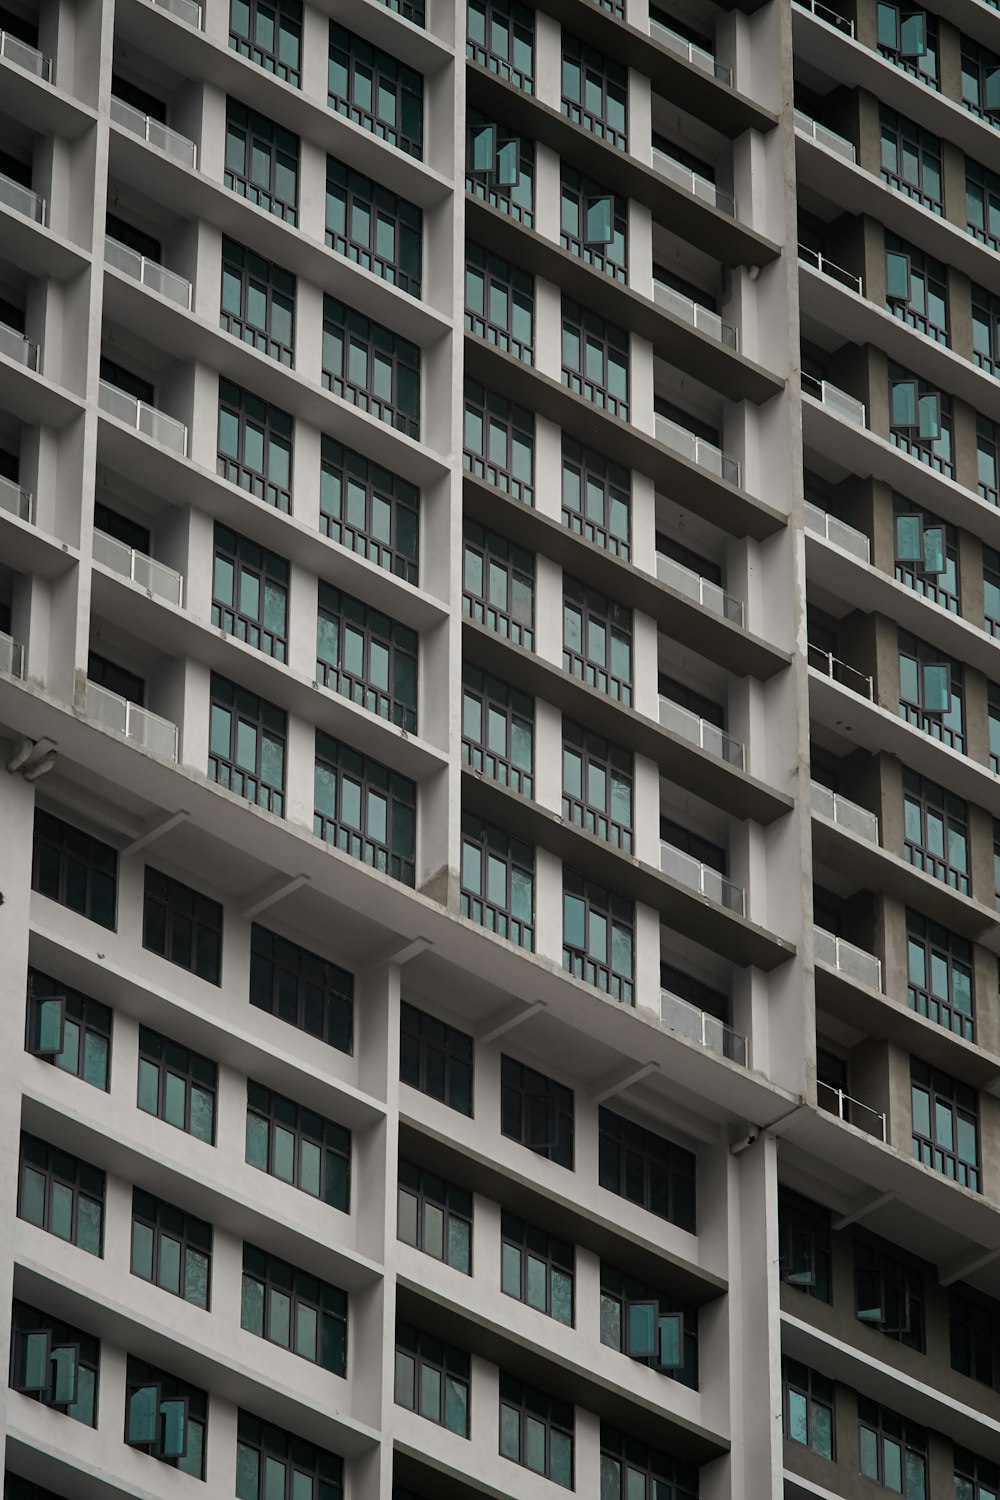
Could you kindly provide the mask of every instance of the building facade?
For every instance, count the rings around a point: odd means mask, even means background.
[[[991,0],[950,0],[941,15],[891,2],[448,0],[5,0],[0,27],[0,1315],[9,1361],[0,1404],[6,1499],[543,1500],[557,1486],[593,1500],[800,1500],[896,1493],[910,1500],[996,1500],[1000,1478],[1000,374],[1000,11]]]

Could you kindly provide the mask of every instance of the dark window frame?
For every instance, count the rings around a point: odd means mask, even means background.
[[[400,1081],[471,1118],[474,1113],[474,1037],[403,999],[400,1008]]]
[[[499,1378],[499,1452],[501,1456],[569,1490],[574,1489],[575,1455],[575,1412],[572,1402],[559,1399],[501,1370]],[[542,1443],[541,1467],[535,1461],[534,1448],[540,1435]],[[532,1423],[534,1442],[529,1435],[529,1427]]]
[[[347,1377],[349,1298],[345,1291],[245,1241],[243,1245],[240,1326],[246,1331],[343,1378]],[[310,1334],[314,1353],[308,1353]],[[258,1290],[250,1292],[248,1282]]]
[[[570,1171],[574,1171],[575,1114],[573,1089],[510,1056],[501,1053],[500,1130],[502,1135],[536,1154]]]
[[[221,478],[286,514],[290,515],[293,459],[293,419],[291,415],[220,375],[219,384],[219,422],[216,470]],[[235,449],[223,448],[223,420],[227,429],[235,422]],[[281,463],[285,471],[271,476],[272,458],[284,454]],[[259,443],[262,467],[256,463],[249,439],[252,434],[254,447]]]
[[[634,659],[632,610],[563,572],[563,670],[596,690],[631,708]]]
[[[466,1275],[472,1276],[473,1226],[473,1195],[466,1189],[401,1157],[398,1164],[397,1191],[397,1240]],[[412,1238],[405,1232],[412,1218]],[[404,1200],[412,1200],[412,1207],[404,1206]]]
[[[832,1251],[830,1211],[779,1184],[778,1197],[779,1275],[782,1282],[820,1301],[832,1303]]]
[[[463,394],[463,468],[485,482],[529,506],[534,505],[534,417],[531,411],[466,377]]]
[[[415,586],[419,581],[419,543],[420,491],[384,467],[323,434],[321,448],[320,495],[320,530],[335,542]],[[327,478],[335,494],[327,494]],[[364,515],[357,514],[359,503]]]
[[[339,299],[325,294],[323,308],[322,382],[326,390],[415,440],[420,440],[421,412],[421,352],[419,347],[387,327],[350,308]],[[365,367],[363,381],[355,376],[354,355],[363,357]],[[386,370],[388,374],[387,394],[380,394],[380,382],[384,382]]]
[[[311,1485],[310,1493],[322,1500],[344,1500],[344,1461],[341,1455],[313,1444],[239,1407],[237,1429],[237,1463],[236,1500],[275,1500],[272,1484],[275,1465],[284,1469],[282,1500],[297,1500],[301,1490],[295,1479],[303,1475]]]
[[[858,1395],[857,1402],[861,1474],[886,1487],[892,1487],[887,1482],[886,1475],[894,1476],[897,1471],[901,1474],[907,1500],[925,1500],[927,1481],[927,1434],[924,1428],[868,1398]],[[924,1474],[923,1495],[919,1495],[910,1483],[911,1459],[922,1459]],[[896,1449],[898,1459],[887,1460],[887,1450]]]
[[[474,241],[467,239],[465,248],[464,327],[496,347],[531,366],[534,354],[534,277]],[[470,289],[470,278],[480,289],[478,297],[474,299]],[[494,294],[505,304],[494,311]],[[518,312],[526,323],[522,328],[518,323]]]
[[[346,1127],[247,1078],[247,1090],[245,1159],[248,1165],[344,1213],[350,1213],[353,1133]],[[292,1140],[290,1176],[275,1170],[277,1155],[277,1133],[279,1129]],[[310,1146],[315,1154],[316,1191],[304,1184],[303,1146]]]
[[[943,215],[942,152],[940,138],[893,110],[881,104],[880,109],[881,179],[897,191],[913,199],[938,215]],[[905,175],[905,159],[915,159],[917,163],[917,177],[909,180]],[[893,152],[895,165],[887,163],[887,147]]]
[[[230,0],[229,48],[296,89],[301,87],[302,0]],[[264,45],[259,24],[262,11],[272,30],[272,46]],[[238,28],[234,14],[237,4],[247,12],[243,29]]]
[[[629,88],[628,68],[615,61],[607,54],[583,43],[565,29],[562,34],[561,67],[561,113],[575,124],[589,131],[620,151],[628,151]],[[598,101],[591,98],[595,90],[600,96]],[[577,74],[574,86],[573,72]]]
[[[466,56],[527,94],[533,94],[534,71],[535,11],[515,0],[468,0]]]
[[[222,241],[222,262],[220,304],[220,326],[224,331],[272,359],[288,367],[294,364],[296,279],[293,274],[224,234]],[[264,323],[260,324],[252,321],[251,291],[264,300]],[[276,310],[288,318],[287,338],[277,338],[273,328]],[[231,283],[237,283],[237,307],[227,307],[227,272]],[[239,0],[256,7],[258,0]]]
[[[634,811],[634,758],[631,752],[609,743],[601,736],[564,717],[562,727],[562,817],[627,853],[631,853]],[[603,780],[605,796],[601,805],[592,795],[592,770]],[[567,756],[580,764],[576,787],[569,786]],[[627,820],[618,813],[615,794],[628,797]]]
[[[130,1270],[132,1275],[205,1311],[211,1308],[211,1272],[213,1237],[212,1225],[138,1187],[133,1185],[131,1216]],[[165,1267],[164,1240],[176,1246],[177,1286],[170,1285],[164,1277],[171,1273]],[[137,1229],[140,1225],[148,1235],[149,1276],[138,1268],[140,1252],[137,1246]],[[188,1293],[201,1291],[198,1262],[203,1262],[203,1300]]]
[[[523,949],[533,953],[535,936],[535,849],[474,814],[463,812],[461,823],[460,914]],[[496,888],[493,878],[502,870],[504,885],[502,895]],[[530,909],[525,915],[523,897],[526,889]]]
[[[468,1353],[407,1323],[397,1320],[395,1343],[394,1402],[467,1440],[470,1435],[470,1404],[471,1362]],[[426,1374],[435,1372],[438,1378],[437,1416],[423,1407],[431,1388]],[[409,1400],[401,1399],[408,1389]],[[412,1367],[407,1377],[406,1363]],[[449,1412],[449,1398],[454,1404]]]
[[[783,1434],[786,1440],[806,1446],[821,1457],[834,1461],[836,1457],[834,1397],[834,1381],[800,1362],[784,1356],[781,1363],[782,1380],[782,1406]],[[797,1403],[804,1426],[800,1429],[798,1415],[793,1409],[793,1398],[798,1398]]]
[[[215,1146],[218,1108],[218,1066],[214,1061],[140,1023],[139,1034],[136,1101],[139,1109],[211,1146]],[[176,1101],[172,1101],[172,1079],[183,1087],[182,1119],[173,1118]],[[154,1096],[155,1108],[148,1107]]]
[[[418,161],[423,159],[423,120],[424,80],[421,74],[345,27],[331,20],[329,30],[327,106]],[[391,93],[393,97],[392,118],[381,113],[381,101]],[[363,102],[367,91],[368,103]]]
[[[225,187],[293,226],[298,225],[298,205],[300,144],[299,137],[230,95],[227,100],[225,163],[223,179]],[[269,159],[268,183],[256,183],[253,178],[253,162],[265,153]],[[243,141],[242,163],[237,162],[239,138]],[[291,197],[283,196],[288,185],[294,190]]]
[[[560,166],[560,246],[624,286],[628,281],[628,199],[562,162]]]
[[[912,909],[906,908],[907,973],[908,1006],[918,1014],[969,1042],[974,1042],[976,1030],[975,965],[972,943]],[[968,1007],[959,1004],[957,987],[963,978],[967,984]],[[915,969],[914,960],[919,953],[922,975]],[[938,989],[938,981],[944,978],[944,994]]]
[[[911,1056],[911,1095],[912,1151],[914,1159],[975,1192],[982,1192],[978,1096],[974,1089]],[[971,1161],[958,1144],[959,1129],[963,1124],[974,1131],[975,1162]],[[918,1092],[927,1096],[928,1130],[918,1129],[915,1104]],[[938,1140],[937,1133],[944,1114],[949,1115],[952,1145]]]
[[[495,532],[466,517],[463,529],[463,614],[529,651],[534,651],[535,582],[535,556]],[[506,601],[501,605],[494,596],[494,584],[499,582],[503,574]],[[478,587],[475,574],[479,571]]]
[[[25,1050],[67,1073],[107,1092],[110,1086],[111,1046],[113,1027],[113,1012],[109,1007],[47,974],[29,967],[27,984]],[[59,1016],[59,1048],[53,1049],[51,1035],[43,1051],[41,1005],[55,1006]],[[98,1082],[95,1071],[103,1075],[103,1082]]]
[[[287,771],[288,723],[286,711],[213,672],[210,683],[210,730],[207,776],[235,795],[279,817],[284,817]],[[254,766],[241,763],[243,754],[243,732],[249,728],[254,736]],[[274,781],[274,768],[267,765],[268,753],[280,753],[280,782]],[[226,717],[228,721],[227,734],[223,734]]]
[[[349,1055],[353,1054],[354,975],[348,970],[254,921],[251,926],[249,993],[250,1005]]]
[[[631,560],[631,472],[563,433],[562,443],[562,522],[565,527],[626,562]]]
[[[621,1431],[602,1419],[600,1430],[601,1500],[698,1500],[699,1476],[697,1468]],[[642,1481],[642,1492],[640,1496],[637,1480]]]
[[[31,889],[112,931],[117,930],[118,850],[111,845],[36,805],[34,819]],[[107,904],[110,896],[110,920],[96,913],[99,907]],[[42,863],[46,856],[49,864],[55,863],[55,869],[43,870]],[[106,883],[111,890],[103,890]]]
[[[562,301],[561,336],[561,356],[562,384],[575,394],[628,424],[630,417],[630,337],[627,331],[577,303],[564,295]],[[600,362],[599,372],[594,369],[592,356]]]
[[[694,1153],[663,1136],[601,1105],[599,1109],[599,1158],[598,1181],[602,1188],[675,1225],[692,1233],[696,1232],[696,1157]]]
[[[221,985],[224,912],[222,904],[147,864],[144,875],[143,920],[142,946],[147,950],[217,986]],[[157,930],[162,924],[162,942]]]
[[[316,682],[410,733],[417,732],[419,638],[416,631],[321,579],[318,585]],[[354,643],[360,655],[359,670],[348,666],[348,642]],[[332,644],[323,640],[324,633],[333,635]],[[407,671],[413,675],[407,692]],[[324,646],[332,655],[324,654]]]
[[[106,1175],[102,1169],[94,1167],[69,1152],[53,1146],[24,1130],[20,1132],[18,1167],[17,1217],[90,1254],[103,1258],[106,1193]],[[63,1207],[59,1213],[65,1212],[65,1194],[69,1199],[68,1235],[62,1234],[52,1227],[56,1189],[61,1190]],[[42,1195],[40,1218],[32,1218],[25,1212],[28,1190],[27,1177],[28,1171],[41,1181],[41,1187],[32,1187],[32,1196]],[[88,1206],[84,1212],[85,1223],[81,1224],[81,1198]],[[91,1242],[81,1244],[81,1236]]]
[[[356,264],[417,299],[421,298],[423,215],[420,208],[349,166],[327,155],[325,238],[327,245]],[[392,241],[390,249],[380,242],[383,233]],[[362,239],[359,232],[367,224],[367,237]]]
[[[500,1243],[501,1249],[500,1291],[569,1328],[575,1327],[575,1248],[571,1242],[562,1240],[504,1209],[501,1213]]]
[[[11,1390],[87,1426],[96,1427],[100,1368],[100,1339],[53,1317],[15,1297],[12,1306],[9,1376]],[[30,1376],[26,1367],[26,1341],[40,1335],[44,1337],[42,1353],[50,1383],[44,1390],[37,1383],[37,1371]],[[71,1400],[62,1400],[57,1382],[65,1373],[66,1363],[72,1371],[73,1396]],[[71,1356],[61,1369],[53,1363],[57,1353]]]
[[[208,1398],[205,1392],[130,1354],[126,1361],[125,1438],[126,1444],[194,1477],[204,1481],[208,1426]],[[155,1450],[162,1447],[165,1428],[160,1404],[165,1401],[183,1405],[184,1451],[175,1457]],[[130,1427],[133,1414],[133,1402],[138,1394],[154,1391],[154,1431],[160,1433],[160,1438],[130,1439]],[[190,1440],[192,1428],[199,1433],[196,1449],[192,1451]]]
[[[287,662],[289,591],[290,568],[287,560],[263,547],[252,539],[216,522],[214,532],[213,573],[211,619],[213,626],[283,664]],[[244,587],[258,594],[256,614],[246,607],[249,602]],[[225,574],[227,567],[229,571],[228,589]],[[269,619],[271,607],[276,613]]]
[[[499,126],[475,110],[469,110],[467,114],[465,187],[468,192],[529,228],[534,227],[534,192],[535,158],[534,142],[506,132],[506,128]],[[477,133],[492,131],[494,138],[494,167],[485,171],[477,167],[474,160],[472,143]],[[507,175],[496,169],[496,156],[501,146],[510,149],[516,158],[516,171],[512,181],[505,180]]]
[[[411,780],[317,729],[315,755],[315,801],[313,835],[411,887],[415,885],[417,816],[417,787]],[[345,818],[345,781],[357,790],[357,818],[351,805]],[[373,808],[381,822],[371,827]]]
[[[635,911],[634,904],[565,867],[563,877],[563,935],[562,964],[565,971],[608,994],[623,1004],[634,1005],[635,931]],[[622,964],[627,956],[627,970]]]
[[[970,893],[970,860],[968,804],[942,786],[904,767],[902,775],[902,790],[904,817],[904,855],[909,864],[965,895]]]
[[[463,665],[462,763],[531,800],[534,792],[534,699],[466,661]],[[498,743],[502,731],[503,749]]]
[[[600,1343],[649,1368],[694,1390],[699,1388],[698,1309],[691,1304],[670,1296],[602,1260],[600,1268]],[[639,1354],[629,1347],[628,1308],[635,1303],[655,1303],[654,1322],[658,1324],[660,1318],[680,1319],[682,1361],[676,1365],[661,1364],[658,1355]]]

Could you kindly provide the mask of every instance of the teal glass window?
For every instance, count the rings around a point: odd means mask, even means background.
[[[467,0],[467,57],[492,71],[499,77],[530,94],[533,90],[533,78],[535,14],[533,9],[515,0]]]
[[[831,1380],[797,1361],[785,1357],[782,1362],[783,1427],[785,1438],[809,1448],[820,1456],[832,1460],[834,1456],[834,1385]]]
[[[631,506],[631,476],[629,471],[564,434],[562,442],[562,522],[571,530],[628,562],[631,556],[630,524]]]
[[[436,1174],[422,1169],[414,1163],[401,1158],[398,1167],[397,1203],[397,1239],[467,1275],[471,1275],[473,1202],[471,1193]]]
[[[213,673],[211,678],[208,776],[235,794],[280,817],[284,817],[287,716],[283,710]]]
[[[500,1370],[500,1455],[571,1490],[574,1483],[574,1409],[571,1403],[560,1400]]]
[[[298,136],[229,96],[227,100],[227,126],[224,173],[224,185],[259,207],[293,225],[297,224],[298,173],[300,144]]]
[[[470,1359],[467,1353],[404,1322],[397,1322],[395,1354],[394,1397],[396,1403],[464,1438],[469,1438],[469,1403]]]
[[[95,1427],[100,1355],[99,1339],[15,1299],[12,1310],[11,1389],[90,1427]]]
[[[348,1129],[248,1079],[247,1084],[246,1157],[248,1164],[346,1213],[350,1211],[351,1161],[352,1139]]]
[[[421,296],[422,268],[422,212],[417,206],[391,192],[355,170],[328,156],[326,195],[326,244],[359,265],[416,298]]]
[[[36,1056],[42,1057],[69,1074],[105,1091],[109,1084],[112,1014],[108,1007],[38,970],[28,969],[26,1050]]]
[[[316,742],[314,833],[326,842],[413,887],[415,881],[416,823],[416,783],[317,730]]]
[[[248,1243],[244,1243],[241,1300],[241,1326],[246,1330],[342,1377],[347,1374],[347,1333],[348,1299],[344,1291]]]
[[[981,1191],[978,1128],[978,1098],[973,1088],[915,1058],[911,1058],[912,1149],[914,1159],[973,1191]]]
[[[393,146],[419,160],[423,153],[423,79],[421,74],[332,20],[329,35],[328,106]]]
[[[463,463],[465,470],[528,505],[534,503],[534,413],[467,378],[464,384]]]
[[[570,1327],[574,1326],[574,1275],[575,1253],[573,1245],[504,1210],[501,1217],[501,1292]]]
[[[23,1131],[20,1140],[17,1214],[20,1218],[96,1256],[103,1256],[103,1233],[106,1181],[105,1172]]]
[[[595,986],[625,1004],[634,1004],[634,908],[632,904],[570,870],[563,870],[563,968],[571,974]]]
[[[324,296],[322,360],[323,382],[326,389],[414,439],[420,436],[420,399],[421,361],[419,348],[389,329],[348,308],[336,298]]]
[[[462,915],[529,951],[534,949],[534,849],[470,813],[462,813],[462,834],[460,909]]]
[[[206,1222],[134,1186],[133,1191],[131,1245],[131,1273],[206,1311],[209,1306],[211,1274],[212,1226]]]
[[[245,1411],[239,1410],[237,1431],[236,1500],[344,1500],[344,1462],[340,1455],[319,1447]]]
[[[125,1442],[198,1480],[204,1480],[208,1398],[205,1392],[129,1354],[126,1367],[126,1403]]]
[[[419,578],[419,525],[420,495],[417,489],[388,470],[324,435],[321,447],[320,498],[320,529],[330,538],[386,570],[416,585]]]
[[[467,662],[463,669],[462,763],[529,798],[533,796],[534,703],[531,698]]]
[[[215,523],[211,624],[280,662],[287,660],[287,638],[289,565],[287,561],[227,527]]]
[[[214,1146],[217,1086],[217,1066],[215,1062],[173,1041],[145,1026],[140,1026],[137,1101],[139,1108],[208,1144]]]
[[[229,47],[295,88],[300,87],[302,12],[301,0],[249,0],[230,0],[230,20]]]
[[[695,1308],[652,1288],[602,1260],[600,1280],[600,1336],[602,1344],[644,1364],[662,1374],[694,1389],[698,1389],[698,1314]]]

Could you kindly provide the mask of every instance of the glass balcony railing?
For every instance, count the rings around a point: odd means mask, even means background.
[[[650,34],[653,39],[658,41],[703,71],[728,85],[732,85],[733,79],[732,69],[718,62],[711,52],[692,43],[659,20],[650,17]]]
[[[807,500],[804,505],[806,529],[823,537],[828,541],[855,556],[866,564],[870,562],[870,540],[865,534]]]
[[[710,722],[667,698],[659,696],[659,720],[660,724],[727,763],[741,769],[745,767],[745,750],[743,744]]]
[[[30,524],[33,520],[33,493],[0,476],[0,510]]]
[[[95,530],[93,538],[93,559],[135,583],[152,595],[179,607],[183,607],[183,576],[176,571],[99,530]]]
[[[848,831],[856,834],[877,845],[879,841],[879,823],[876,815],[847,798],[812,779],[811,784],[811,804],[813,812],[834,822]]]
[[[672,1031],[681,1035],[716,1054],[746,1066],[748,1054],[746,1037],[714,1016],[667,990],[661,990],[660,1016],[662,1024]]]
[[[686,323],[732,349],[738,350],[738,331],[736,327],[723,321],[717,313],[695,302],[675,289],[654,278],[653,292],[655,301]]]
[[[187,452],[187,427],[183,423],[104,380],[99,381],[99,404],[104,411],[155,441],[185,456]]]
[[[138,281],[151,290],[190,311],[192,304],[192,285],[187,279],[140,254],[111,237],[105,237],[105,261],[109,265]]]
[[[794,112],[795,129],[812,138],[817,144],[838,154],[851,162],[856,164],[856,149],[853,143],[833,130],[810,117],[797,108]]]
[[[853,21],[840,15],[820,0],[794,0],[795,4],[811,13],[818,19],[852,38],[856,35]]]
[[[85,697],[85,713],[104,727],[125,736],[139,745],[173,761],[177,760],[178,731],[174,724],[96,683],[88,680]]]
[[[666,417],[655,413],[655,434],[658,441],[732,484],[739,486],[741,481],[739,462],[708,441],[698,436]]]
[[[0,632],[0,671],[19,679],[23,677],[23,644],[4,632]]]
[[[52,82],[52,60],[36,49],[4,30],[0,29],[0,55],[8,61],[46,82]]]
[[[825,964],[850,978],[874,990],[882,991],[882,963],[876,956],[814,924],[814,948],[816,960]]]
[[[833,653],[808,643],[807,652],[809,666],[861,696],[874,700],[873,683],[872,677],[835,657]]]
[[[203,18],[202,7],[194,0],[153,0],[154,3],[198,30],[203,29]]]
[[[26,187],[0,172],[0,202],[27,218],[33,221],[44,225],[46,220],[46,203],[44,199]]]
[[[731,217],[735,217],[736,212],[735,199],[707,178],[693,170],[658,148],[652,147],[652,164],[657,171],[695,196]]]
[[[714,869],[667,842],[660,840],[660,868],[662,872],[724,908],[743,916],[745,911],[745,891]]]
[[[886,1119],[883,1113],[851,1097],[844,1091],[819,1079],[817,1085],[817,1102],[821,1108],[836,1115],[845,1122],[876,1136],[884,1142],[886,1138]]]
[[[863,295],[863,282],[861,276],[857,276],[831,261],[820,252],[812,249],[800,243],[798,247],[798,259],[827,277]]]
[[[659,580],[719,615],[740,625],[744,622],[743,602],[699,574],[661,553],[656,553],[656,575]]]
[[[39,355],[38,346],[15,329],[0,321],[0,354],[21,364],[34,371],[38,371]]]
[[[863,403],[826,380],[822,380],[803,371],[801,375],[802,391],[818,400],[834,414],[862,427],[866,427],[866,409]]]
[[[130,105],[112,94],[110,109],[112,120],[150,144],[191,168],[197,168],[197,146],[183,135]]]

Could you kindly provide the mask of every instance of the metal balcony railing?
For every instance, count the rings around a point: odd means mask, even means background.
[[[733,73],[731,68],[718,62],[711,52],[692,43],[681,36],[664,23],[650,17],[650,35],[697,67],[724,83],[732,85]]]
[[[820,1107],[827,1111],[836,1115],[845,1122],[876,1136],[885,1143],[886,1137],[886,1119],[883,1113],[853,1098],[842,1090],[822,1081],[817,1081],[817,1096]]]
[[[857,276],[836,264],[820,252],[812,249],[800,243],[798,247],[798,259],[830,279],[846,286],[860,295],[863,295],[863,282],[861,276]]]
[[[816,959],[874,990],[882,991],[882,963],[876,956],[814,924],[814,946]]]
[[[863,403],[826,380],[822,380],[803,371],[801,375],[802,388],[804,392],[814,397],[835,414],[861,427],[866,427],[866,409]]]
[[[27,44],[4,30],[0,29],[0,55],[8,61],[46,82],[52,82],[52,64],[51,59],[35,48]]]
[[[730,348],[738,350],[738,331],[735,326],[725,322],[717,313],[697,303],[675,289],[654,278],[654,300],[676,316],[695,328]]]
[[[879,841],[879,824],[877,816],[849,799],[831,790],[813,779],[810,784],[812,811],[832,821],[849,831],[856,834],[877,845]]]
[[[833,130],[817,121],[797,108],[794,112],[795,129],[813,139],[817,144],[838,154],[851,162],[856,164],[856,149],[853,143]]]
[[[661,990],[661,1023],[670,1029],[718,1055],[736,1062],[743,1066],[747,1065],[748,1050],[746,1037],[727,1024],[667,990]]]
[[[655,434],[658,441],[729,482],[738,486],[742,480],[739,461],[726,454],[716,446],[666,417],[655,413]]]
[[[187,452],[187,426],[183,423],[104,380],[99,381],[99,404],[103,410],[157,442],[185,456]]]
[[[0,509],[29,524],[33,522],[33,496],[31,492],[0,476]]]
[[[8,674],[17,678],[23,678],[23,644],[4,632],[0,632],[0,671]]]
[[[710,722],[671,700],[660,695],[659,702],[659,723],[729,764],[741,769],[745,769],[745,748],[743,744]]]
[[[660,867],[662,872],[719,905],[742,916],[745,912],[745,891],[714,869],[667,842],[660,840]]]
[[[93,559],[142,587],[150,594],[179,607],[183,607],[183,577],[175,570],[99,530],[95,530],[93,540]]]
[[[823,510],[812,502],[806,501],[804,505],[806,529],[823,537],[832,544],[837,546],[850,553],[866,564],[870,562],[870,540],[865,534]]]
[[[856,35],[853,21],[840,15],[820,0],[793,0],[799,7],[810,12],[818,19],[852,38]]]
[[[807,649],[809,666],[861,696],[874,700],[873,678],[835,657],[832,653],[809,643]]]
[[[34,371],[38,371],[39,355],[38,346],[15,329],[0,321],[0,354]]]
[[[177,760],[178,731],[174,724],[98,684],[88,680],[86,685],[85,712],[104,727],[123,735],[143,747],[174,761]]]
[[[185,278],[110,237],[105,238],[105,262],[156,292],[190,311],[192,304],[192,284]]]
[[[719,615],[740,625],[744,622],[743,602],[701,575],[661,553],[656,553],[656,575],[659,580]]]
[[[22,215],[33,221],[44,225],[46,221],[46,200],[33,191],[0,172],[0,202]]]
[[[110,108],[111,117],[113,121],[184,164],[193,168],[197,167],[197,148],[194,142],[183,135],[130,105],[112,94]]]
[[[194,0],[153,0],[153,3],[166,10],[171,14],[199,30],[203,29],[203,20],[202,7]]]
[[[735,199],[713,182],[696,172],[658,148],[652,147],[652,164],[656,170],[694,195],[731,217],[736,215]]]

